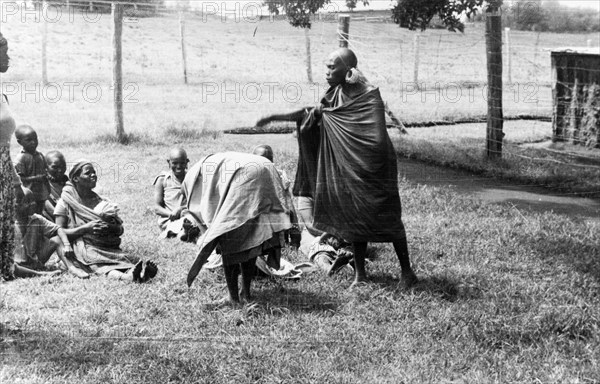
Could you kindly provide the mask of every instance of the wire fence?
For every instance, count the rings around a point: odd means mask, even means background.
[[[326,88],[324,60],[337,45],[337,10],[326,11],[314,16],[310,32],[291,27],[284,17],[272,17],[254,3],[206,3],[203,7],[189,8],[158,6],[154,3],[137,3],[126,10],[123,25],[123,91],[127,132],[138,132],[178,125],[199,125],[225,129],[252,125],[261,115],[289,110],[316,103]],[[2,91],[28,116],[32,101],[39,111],[50,111],[62,117],[57,123],[42,122],[53,134],[66,124],[88,130],[111,131],[113,68],[112,18],[108,10],[111,2],[95,1],[90,8],[90,2],[37,5],[19,2],[1,1],[2,32],[10,42],[11,69],[2,79]],[[464,35],[434,28],[420,33],[399,28],[385,12],[352,15],[349,34],[349,45],[359,56],[359,67],[373,84],[379,87],[391,110],[408,126],[486,119],[487,111],[487,75],[484,24],[467,23]],[[523,129],[550,134],[554,107],[552,91],[554,84],[550,56],[550,50],[566,47],[590,47],[597,50],[600,44],[598,34],[557,34],[528,31],[505,31],[503,45],[504,116],[508,118],[531,118]],[[309,82],[306,63],[310,60],[313,81]]]

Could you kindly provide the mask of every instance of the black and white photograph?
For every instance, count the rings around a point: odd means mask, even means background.
[[[0,384],[326,383],[453,384],[485,383],[600,384],[600,1],[585,0],[0,0]]]

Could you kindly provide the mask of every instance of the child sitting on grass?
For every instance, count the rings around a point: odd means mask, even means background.
[[[33,193],[33,198],[35,202],[35,213],[40,214],[44,211],[45,202],[48,198],[50,194],[50,186],[48,180],[46,159],[43,154],[37,151],[38,143],[38,139],[37,134],[31,126],[25,125],[20,125],[15,131],[15,135],[18,143],[23,148],[15,160],[15,169],[20,178],[22,185]]]
[[[170,152],[167,162],[170,168],[170,171],[162,173],[154,179],[154,212],[159,216],[158,223],[161,230],[161,238],[179,237],[184,236],[185,232],[183,226],[184,220],[181,214],[186,205],[185,199],[181,191],[181,184],[185,177],[189,161],[186,151],[181,148],[174,148]]]
[[[32,192],[24,188],[24,196],[16,201],[16,236],[18,240],[15,254],[15,277],[29,277],[59,274],[62,270],[47,271],[45,265],[55,251],[60,260],[68,271],[79,278],[89,278],[88,274],[73,265],[69,258],[74,259],[73,249],[64,230],[39,214],[33,213],[37,205]]]
[[[351,244],[344,241],[329,233],[324,233],[315,240],[308,250],[309,260],[315,264],[321,269],[327,272],[328,276],[331,276],[342,269],[344,266],[349,265],[353,266],[353,261],[354,253]]]
[[[45,218],[51,221],[54,221],[54,210],[57,202],[60,198],[63,188],[68,180],[67,174],[65,174],[67,166],[64,155],[58,151],[49,151],[45,157],[48,169],[47,170],[48,178],[50,185],[50,194],[47,200],[46,200],[43,214]]]

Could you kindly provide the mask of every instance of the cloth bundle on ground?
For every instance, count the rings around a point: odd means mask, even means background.
[[[204,226],[205,231],[197,242],[200,248],[196,259],[188,274],[187,282],[190,286],[217,244],[220,246],[223,263],[227,265],[243,262],[263,254],[267,247],[282,245],[282,231],[291,228],[290,213],[281,179],[273,163],[264,157],[245,153],[226,152],[208,156],[190,168],[183,182],[182,189],[187,202],[188,213],[194,215]]]
[[[112,270],[126,270],[131,268],[140,260],[136,257],[120,250],[121,236],[98,236],[91,234],[86,234],[74,240],[73,247],[78,262],[91,271],[99,275],[108,273]],[[66,216],[69,220],[69,227],[75,228],[95,220],[104,220],[108,219],[120,222],[115,206],[103,198],[97,210],[88,208],[82,203],[77,191],[71,182],[67,182],[62,192],[61,199],[57,204],[55,211],[55,216]]]
[[[385,125],[384,105],[378,89],[374,88],[352,99],[343,94],[341,86],[329,88],[322,101],[321,135],[315,196],[314,227],[351,242],[390,242],[406,237],[401,217],[401,207],[397,181],[397,164],[396,155]],[[313,124],[313,120],[309,118],[303,123]]]

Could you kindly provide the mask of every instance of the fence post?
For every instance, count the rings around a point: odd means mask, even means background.
[[[185,41],[185,22],[184,18],[183,11],[179,10],[179,22],[180,36],[182,56],[182,61],[184,81],[185,84],[188,84],[187,69],[187,59]]]
[[[123,27],[122,23],[123,19],[123,4],[112,3],[113,29],[113,80],[114,94],[114,118],[116,129],[117,140],[121,143],[125,142],[125,137],[123,111],[123,101],[122,66],[122,31]]]
[[[420,58],[420,34],[417,33],[414,37],[413,48],[415,55],[414,65],[413,82],[418,89],[418,83],[418,73]]]
[[[338,17],[338,35],[339,47],[344,48],[348,48],[349,32],[350,16],[345,14],[340,14]]]
[[[309,83],[313,83],[312,71],[312,67],[311,50],[310,32],[309,28],[304,28],[306,44],[306,52],[307,56],[306,60],[307,70],[307,74]]]
[[[507,77],[509,85],[510,84],[512,84],[512,66],[511,51],[510,32],[510,28],[506,26],[505,30],[506,50]]]
[[[46,20],[47,10],[48,3],[44,0],[42,2],[42,21],[41,19],[42,27],[42,42],[41,46],[42,76],[42,85],[48,85],[47,64],[47,50],[48,28],[48,24]]]
[[[502,93],[502,27],[501,17],[498,7],[486,13],[486,39],[488,84],[488,104],[486,146],[487,157],[491,159],[501,158],[502,154],[503,126]]]

